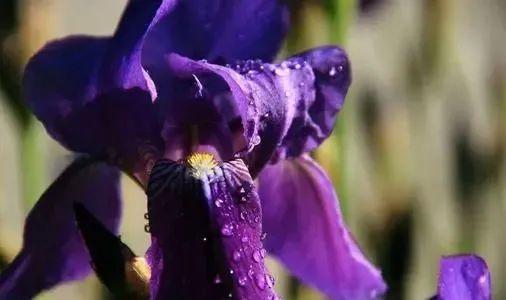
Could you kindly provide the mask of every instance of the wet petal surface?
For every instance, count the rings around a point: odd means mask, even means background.
[[[240,159],[217,165],[213,160],[206,159],[210,154],[205,154],[199,158],[189,159],[183,163],[168,161],[159,161],[153,169],[148,189],[149,205],[149,222],[152,239],[152,244],[147,254],[152,270],[151,286],[154,299],[266,299],[274,299],[273,280],[268,274],[263,262],[265,254],[261,240],[262,228],[260,203],[251,178],[244,163]]]

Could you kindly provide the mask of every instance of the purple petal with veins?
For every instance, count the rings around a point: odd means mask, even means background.
[[[152,244],[147,254],[152,270],[151,286],[153,299],[221,299],[226,298],[260,300],[274,299],[273,280],[268,274],[263,262],[265,253],[262,246],[261,237],[262,232],[260,203],[251,178],[242,160],[238,159],[218,165],[209,154],[194,154],[182,163],[164,160],[158,162],[152,171],[148,190],[149,203],[148,207],[150,231],[152,236]]]
[[[491,300],[491,283],[490,274],[486,262],[480,257],[476,255],[456,255],[454,256],[444,256],[440,262],[440,269],[437,299],[446,300]]]

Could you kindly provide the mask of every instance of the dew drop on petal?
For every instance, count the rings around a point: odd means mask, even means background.
[[[262,258],[260,251],[256,250],[255,250],[252,255],[253,260],[258,263],[261,262]]]
[[[279,76],[283,76],[287,74],[285,73],[287,73],[285,69],[281,68],[277,67],[279,68],[275,68],[274,71],[275,75]]]
[[[241,242],[246,243],[250,240],[249,239],[247,236],[243,236],[241,239]]]
[[[241,286],[245,286],[246,284],[247,278],[244,276],[243,276],[239,278],[238,281],[239,285]]]
[[[253,278],[255,274],[254,270],[253,269],[251,265],[250,268],[248,271],[248,276],[251,278]]]
[[[219,199],[216,199],[214,203],[217,208],[218,206],[218,208],[222,206],[223,202],[223,200],[218,198]]]
[[[231,226],[232,225],[224,225],[221,229],[221,234],[224,236],[232,236],[233,234],[233,230]]]
[[[233,260],[237,262],[241,259],[241,253],[238,251],[234,251],[233,254]]]
[[[222,282],[221,279],[220,275],[218,273],[215,277],[213,282],[215,283],[213,284],[220,284]]]
[[[331,67],[331,69],[329,71],[329,76],[334,77],[337,73],[337,69],[335,67]]]
[[[263,275],[259,274],[258,273],[255,277],[255,283],[259,289],[263,290],[264,289],[265,289],[266,284],[265,277]]]

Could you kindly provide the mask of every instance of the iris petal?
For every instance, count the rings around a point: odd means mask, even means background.
[[[190,0],[186,1],[171,1],[176,3],[173,9],[150,32],[145,43],[144,59],[148,69],[153,71],[165,55],[172,52],[195,59],[207,59],[214,63],[233,63],[238,60],[253,59],[259,59],[270,61],[276,54],[280,47],[288,26],[288,14],[286,6],[279,0],[238,0],[234,1],[222,0],[211,1],[205,0]]]
[[[152,269],[151,286],[153,299],[222,299],[226,298],[256,300],[274,300],[273,281],[266,271],[263,261],[265,253],[262,247],[261,236],[262,232],[260,203],[251,178],[242,160],[236,160],[216,166],[208,162],[197,167],[190,161],[183,164],[170,161],[160,161],[154,167],[148,188],[149,205],[148,209],[150,230],[152,237],[152,244],[147,254]]]
[[[73,205],[74,201],[82,203],[89,210],[106,226],[113,232],[117,232],[120,216],[121,205],[119,187],[119,174],[117,170],[103,163],[94,163],[86,159],[80,159],[71,164],[43,195],[29,214],[25,224],[23,247],[14,260],[0,276],[0,299],[29,299],[43,290],[48,289],[60,283],[83,278],[90,272],[90,258],[80,235],[74,218]]]
[[[98,90],[98,73],[105,52],[110,43],[109,39],[85,37],[73,37],[50,43],[31,59],[25,71],[23,86],[27,103],[53,137],[71,150],[122,161],[130,170],[139,159],[141,147],[161,148],[160,131],[149,94],[140,88],[109,90],[106,94]]]
[[[351,68],[346,54],[343,49],[335,46],[326,46],[324,47],[316,48],[297,55],[293,58],[307,62],[311,67],[315,77],[314,87],[316,92],[315,97],[298,99],[296,112],[292,123],[288,132],[284,138],[280,150],[280,157],[296,157],[301,154],[313,150],[325,140],[329,136],[333,129],[338,114],[343,106],[345,97],[351,82]]]
[[[218,148],[224,148],[230,143],[233,147],[232,155],[241,151],[246,155],[251,174],[255,176],[264,164],[268,162],[286,134],[296,112],[298,102],[302,99],[314,99],[314,77],[311,67],[301,59],[294,58],[279,64],[265,64],[260,61],[245,61],[229,67],[212,64],[205,61],[196,61],[172,53],[168,58],[168,65],[175,77],[180,78],[176,88],[166,95],[174,96],[163,110],[167,112],[165,126],[169,128],[174,128],[195,125],[201,128],[214,128],[213,133],[232,136],[232,144],[229,139],[218,140]],[[165,136],[166,140],[170,142],[170,136]],[[223,160],[231,157],[222,156]]]
[[[438,290],[438,294],[437,299],[446,300],[487,300],[491,299],[491,283],[490,274],[486,263],[481,257],[474,255],[458,255],[443,257],[440,262],[440,268]]]
[[[259,193],[264,211],[264,229],[267,234],[266,243],[267,250],[276,257],[296,276],[304,282],[321,290],[332,299],[373,299],[385,292],[386,286],[381,277],[380,273],[366,258],[355,242],[344,222],[338,204],[338,200],[329,179],[322,169],[308,156],[302,156],[296,159],[281,161],[275,165],[269,165],[259,175]]]

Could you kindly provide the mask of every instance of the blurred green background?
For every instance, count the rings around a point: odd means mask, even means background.
[[[347,222],[366,253],[381,269],[391,289],[386,299],[426,299],[436,291],[438,264],[440,255],[461,252],[476,252],[486,259],[492,273],[495,299],[506,299],[506,256],[506,77],[506,0],[366,0],[358,2],[351,0],[291,0],[293,26],[281,55],[285,56],[320,44],[339,43],[347,49],[353,66],[353,82],[334,134],[315,155],[331,175],[339,194]],[[49,40],[79,33],[104,35],[112,33],[124,7],[126,0],[0,0],[0,271],[20,249],[24,216],[48,185],[71,160],[71,154],[53,141],[22,104],[20,82],[23,67],[29,57]],[[126,176],[123,181],[125,209],[121,234],[137,253],[143,253],[148,245],[148,236],[144,231],[145,195]],[[39,299],[106,299],[107,295],[93,275],[87,281],[64,285],[42,295]],[[287,274],[274,260],[269,260],[270,268],[277,278],[277,289],[282,299],[324,299],[318,293],[301,285]]]

